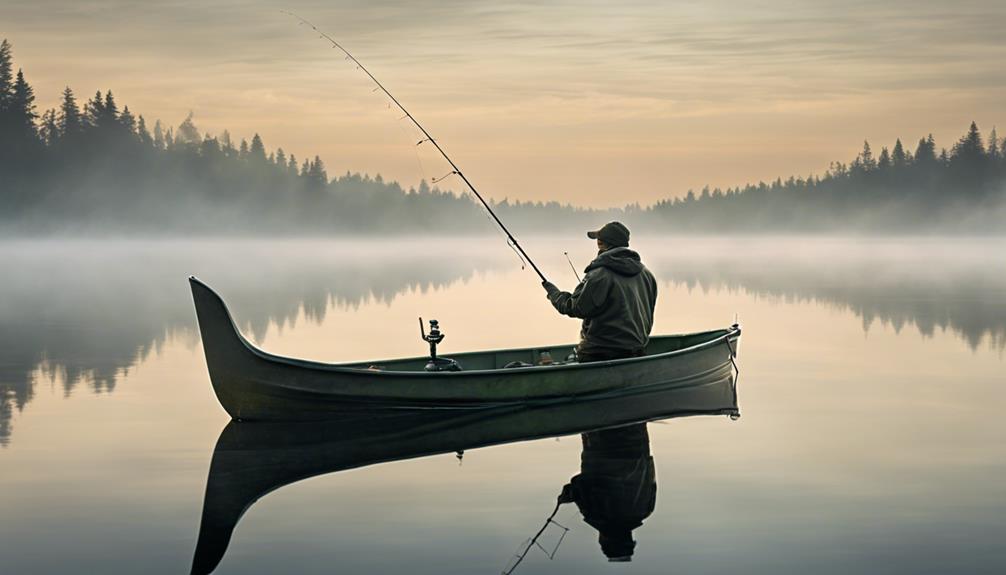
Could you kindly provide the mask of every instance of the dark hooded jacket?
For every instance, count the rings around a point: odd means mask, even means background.
[[[626,247],[617,247],[604,251],[586,267],[584,278],[572,293],[560,291],[552,286],[549,290],[549,298],[555,308],[564,315],[583,319],[579,351],[590,354],[642,350],[647,345],[653,321],[653,315],[657,293],[656,281],[651,273],[642,263],[639,254]]]

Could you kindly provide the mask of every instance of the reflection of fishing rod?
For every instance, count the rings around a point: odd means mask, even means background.
[[[320,37],[329,41],[333,47],[338,49],[373,81],[376,85],[394,104],[404,115],[403,118],[407,118],[420,130],[424,137],[417,145],[427,142],[431,143],[450,165],[453,170],[448,175],[458,175],[483,205],[496,223],[506,235],[508,244],[515,248],[519,253],[531,266],[543,282],[547,281],[545,277],[495,213],[486,201],[434,138],[427,131],[381,83],[374,76],[369,70],[338,42],[305,19],[289,11],[281,10],[281,12],[290,16],[313,29]]]
[[[567,252],[563,251],[564,254],[578,282],[578,284],[581,280],[577,272],[575,267],[572,262]]]
[[[541,528],[528,543],[523,552],[519,555],[513,565],[501,572],[501,575],[511,575],[524,559],[530,551],[532,547],[537,546],[540,548],[552,559],[554,555],[569,529],[561,525],[553,520],[563,502],[561,498],[556,504],[555,508],[545,521]],[[554,523],[564,530],[562,535],[551,554],[538,544],[538,540],[547,528],[550,523]]]

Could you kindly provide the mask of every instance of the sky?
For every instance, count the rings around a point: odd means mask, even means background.
[[[269,150],[280,146],[302,158],[320,154],[331,175],[365,171],[409,186],[445,175],[450,169],[386,101],[364,75],[325,42],[279,10],[292,10],[336,38],[372,71],[441,144],[483,194],[496,199],[553,200],[597,207],[647,204],[708,185],[724,187],[826,171],[831,161],[850,161],[868,138],[876,151],[900,137],[912,150],[918,139],[932,133],[940,146],[950,147],[974,119],[986,134],[997,122],[1006,126],[1006,2],[991,0],[873,2],[806,0],[515,2],[504,0],[291,0],[287,1],[183,0],[142,3],[123,0],[0,0],[0,35],[13,43],[15,61],[35,88],[40,111],[55,106],[63,86],[71,86],[82,101],[98,90],[111,89],[119,102],[149,120],[177,126],[191,110],[200,130],[216,135],[227,129],[237,141],[259,132]],[[463,191],[461,182],[449,177],[440,185]]]

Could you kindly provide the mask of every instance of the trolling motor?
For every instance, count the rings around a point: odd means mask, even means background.
[[[461,368],[457,361],[449,358],[437,357],[437,345],[444,339],[445,334],[439,330],[439,322],[434,319],[429,321],[430,327],[430,334],[425,332],[422,318],[420,316],[419,321],[421,332],[421,338],[430,344],[430,361],[425,365],[425,370],[429,372],[452,371],[461,371]]]

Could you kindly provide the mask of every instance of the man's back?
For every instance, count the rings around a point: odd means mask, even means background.
[[[642,263],[638,254],[626,247],[616,247],[603,252],[587,266],[585,277],[572,294],[556,290],[550,293],[550,300],[559,312],[572,317],[582,318],[581,341],[578,349],[581,355],[602,356],[623,356],[641,352],[647,344],[652,326],[657,290],[656,280]]]

